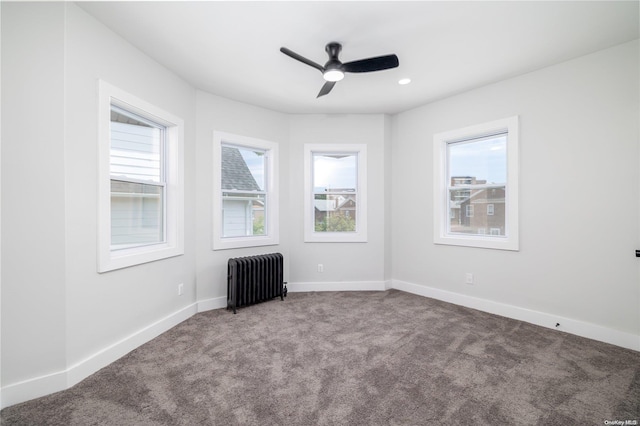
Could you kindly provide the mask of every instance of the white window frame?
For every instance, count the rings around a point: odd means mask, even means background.
[[[100,79],[98,83],[99,98],[98,113],[99,134],[98,161],[98,272],[101,273],[177,256],[184,254],[184,185],[183,154],[184,120]],[[111,196],[110,153],[111,138],[110,129],[111,105],[116,106],[165,127],[165,172],[166,188],[164,241],[154,244],[148,244],[115,250],[111,250]]]
[[[359,243],[368,241],[367,230],[367,144],[304,144],[304,179],[305,191],[304,214],[304,242],[350,242]],[[314,196],[313,187],[313,157],[315,153],[322,154],[335,154],[346,153],[357,154],[357,171],[356,232],[315,232]]]
[[[213,202],[212,225],[212,250],[220,250],[275,245],[279,245],[279,155],[278,144],[271,141],[219,131],[213,131]],[[261,150],[265,152],[265,161],[266,169],[265,192],[266,207],[265,216],[265,235],[256,235],[232,237],[223,237],[222,233],[223,221],[223,192],[221,187],[222,177],[222,144],[244,148]]]
[[[518,204],[518,176],[519,116],[515,116],[441,133],[434,135],[433,153],[434,157],[434,244],[440,244],[517,251],[519,247]],[[499,133],[507,132],[507,179],[505,191],[505,236],[487,235],[464,235],[448,233],[447,223],[449,219],[447,169],[448,162],[447,153],[447,144],[481,137]]]
[[[487,203],[487,216],[493,216],[494,214],[495,209],[495,205],[493,203],[489,203],[488,205]]]

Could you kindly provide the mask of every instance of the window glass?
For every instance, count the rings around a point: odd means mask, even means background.
[[[104,81],[98,80],[99,97],[98,116],[99,129],[98,146],[98,254],[97,271],[102,273],[184,254],[184,198],[183,149],[184,121],[179,117],[143,100]]]
[[[489,234],[491,229],[491,235],[505,235],[506,227],[505,194],[507,175],[507,137],[506,133],[486,137],[447,143],[447,151],[449,191],[449,200],[450,218],[448,232],[454,234],[469,234],[482,235]]]
[[[518,116],[503,119],[440,133],[434,135],[433,167],[434,171],[434,243],[439,244],[510,250],[519,250],[518,227],[518,138]]]
[[[223,144],[221,148],[222,152],[221,183],[223,209],[222,232],[223,238],[257,235],[266,235],[265,218],[267,207],[267,202],[265,181],[266,177],[266,154],[264,150],[239,147]]]
[[[212,249],[217,250],[274,245],[279,244],[278,143],[241,135],[215,131],[213,141],[214,166]]]
[[[314,223],[314,232],[356,232],[357,187],[357,153],[330,154],[326,153],[313,153],[313,160]]]
[[[111,179],[111,246],[112,250],[162,242],[164,241],[164,188],[160,186],[141,184]]]
[[[367,242],[367,144],[305,144],[304,158],[305,168],[304,242]]]
[[[165,209],[165,188],[163,159],[165,127],[145,119],[116,106],[111,106],[110,138],[111,214],[111,250],[116,250],[150,244],[162,243],[165,239],[164,213]]]

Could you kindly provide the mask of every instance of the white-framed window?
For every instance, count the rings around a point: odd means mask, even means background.
[[[467,204],[466,207],[466,217],[470,217],[468,218],[474,217],[474,205],[470,204]]]
[[[304,154],[305,170],[304,236],[306,242],[367,242],[367,188],[366,184],[367,168],[367,153],[365,144],[305,144]]]
[[[183,165],[183,145],[184,123],[182,119],[103,81],[99,81],[99,118],[98,251],[98,272],[104,272],[184,254]]]
[[[213,157],[214,171],[213,194],[213,222],[212,249],[216,250],[279,244],[278,190],[279,186],[278,169],[278,144],[270,141],[222,132],[215,130],[213,138]]]
[[[518,229],[518,116],[509,118],[441,133],[434,135],[434,243],[496,249],[519,250]],[[473,206],[487,204],[486,215],[481,208],[474,212]],[[460,211],[463,204],[465,215],[451,213]],[[488,235],[486,229],[490,230]]]

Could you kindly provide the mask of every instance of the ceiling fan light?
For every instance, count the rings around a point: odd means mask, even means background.
[[[335,82],[342,80],[344,77],[344,72],[338,69],[327,69],[323,74],[323,76],[326,81]]]

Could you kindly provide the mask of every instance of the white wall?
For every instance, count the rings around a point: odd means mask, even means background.
[[[380,114],[364,115],[291,115],[290,137],[291,143],[289,168],[291,177],[289,188],[291,199],[289,210],[283,214],[288,224],[291,235],[290,242],[290,278],[293,290],[303,290],[322,289],[328,290],[383,289],[385,280],[385,219],[385,204],[387,195],[385,191],[385,151],[388,151],[387,128],[388,121],[386,116]],[[304,147],[306,143],[321,144],[367,144],[368,228],[368,243],[304,243],[303,213],[304,209]],[[323,264],[324,272],[318,273],[317,264]]]
[[[201,310],[226,307],[227,283],[227,262],[229,258],[276,252],[283,253],[285,260],[285,281],[287,280],[289,265],[289,236],[288,217],[289,195],[288,188],[289,174],[287,166],[289,159],[288,148],[289,144],[288,115],[237,102],[203,92],[197,91],[197,124],[196,197],[197,213],[196,217],[197,229],[196,237],[198,298]],[[277,143],[279,149],[280,181],[280,201],[279,205],[280,221],[279,245],[237,249],[220,250],[212,251],[212,220],[213,168],[213,131],[218,131],[266,140]]]
[[[195,90],[173,74],[146,56],[73,4],[68,4],[65,31],[65,104],[66,140],[65,147],[66,229],[66,279],[67,361],[72,365],[95,353],[109,344],[114,343],[160,319],[194,303],[196,299],[194,238],[195,230]],[[184,148],[185,210],[185,255],[101,274],[96,273],[97,221],[97,153],[98,109],[97,86],[99,78],[185,120]],[[184,296],[178,296],[177,288],[179,283],[184,283]]]
[[[394,116],[393,159],[393,278],[402,284],[423,286],[489,301],[488,305],[500,304],[550,315],[544,319],[567,318],[574,327],[593,326],[616,332],[638,349],[640,333],[638,267],[634,254],[639,234],[639,222],[638,45],[636,41],[456,96]],[[520,252],[433,245],[433,209],[432,140],[435,133],[507,117],[520,115]],[[465,285],[465,272],[473,272],[476,285]]]
[[[2,364],[3,406],[67,387],[196,311],[195,262],[195,90],[110,31],[72,3],[6,3],[2,2],[3,110],[2,202],[3,206],[2,301]],[[97,214],[98,82],[100,78],[185,120],[184,156],[185,160],[185,255],[101,274],[97,274]],[[184,295],[178,296],[177,285],[184,282]]]
[[[56,372],[65,368],[65,227],[64,146],[64,110],[62,101],[64,96],[64,7],[59,3],[28,5],[2,2],[2,191],[2,341],[2,381],[3,385]]]

